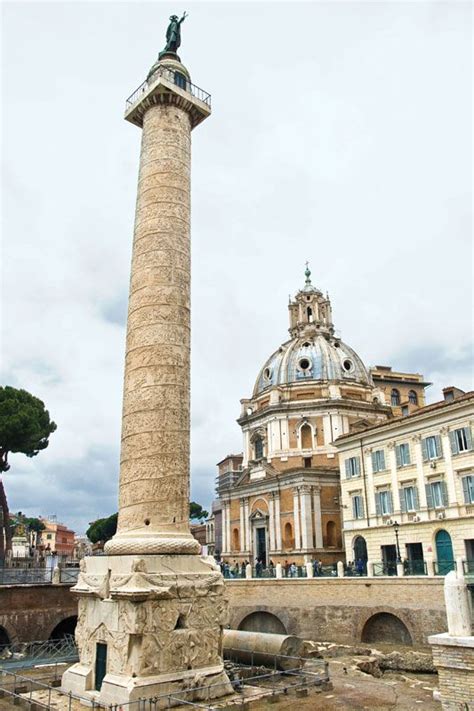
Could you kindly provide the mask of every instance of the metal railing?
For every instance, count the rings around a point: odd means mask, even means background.
[[[285,695],[298,689],[316,687],[329,688],[329,678],[328,663],[324,661],[270,654],[268,664],[264,664],[269,672],[255,674],[257,667],[240,663],[236,670],[229,674],[231,687],[228,682],[213,683],[199,687],[118,704],[105,704],[71,693],[65,693],[55,685],[45,683],[41,680],[6,670],[0,670],[0,696],[9,696],[15,705],[21,705],[31,711],[35,711],[39,708],[52,709],[62,708],[66,711],[72,711],[73,701],[86,702],[91,709],[106,709],[110,711],[156,711],[170,708],[176,705],[209,711],[218,711],[211,699],[216,698],[216,704],[220,703],[218,689],[222,687],[222,699],[233,689],[235,702],[244,706],[245,702],[256,698],[256,690],[260,690],[262,697]],[[281,670],[277,669],[279,659],[296,660],[295,668]]]
[[[23,668],[29,668],[41,664],[69,663],[78,660],[78,651],[76,645],[74,635],[67,635],[62,638],[57,640],[53,640],[11,643],[0,646],[0,670],[7,670]]]
[[[195,98],[204,103],[210,108],[211,106],[211,95],[199,87],[191,83],[183,73],[165,66],[160,66],[154,71],[151,81],[145,80],[130,96],[126,102],[126,112],[143,97],[151,86],[153,86],[157,78],[161,77],[190,94]]]
[[[53,570],[50,568],[0,568],[0,585],[16,585],[39,584],[51,584],[52,580]]]
[[[408,576],[413,575],[427,575],[427,565],[425,561],[421,560],[405,560],[403,563],[403,567],[404,575]]]
[[[397,565],[396,561],[389,561],[385,562],[373,562],[373,572],[374,576],[397,576]]]
[[[435,575],[445,576],[450,572],[457,569],[456,560],[441,560],[439,561],[434,561],[434,569]]]
[[[472,576],[470,575],[474,575],[474,560],[465,560],[467,561],[463,561],[463,572],[467,575]]]
[[[74,584],[77,583],[78,578],[80,570],[79,568],[60,568],[60,583],[70,583]]]

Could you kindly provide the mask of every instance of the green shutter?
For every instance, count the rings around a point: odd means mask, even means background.
[[[432,494],[431,485],[426,483],[425,487],[426,491],[427,506],[431,509],[434,507],[433,504],[433,498]]]
[[[415,510],[419,510],[419,503],[418,488],[415,486],[413,486],[413,494],[414,506]]]
[[[356,496],[353,496],[352,499],[352,509],[353,519],[355,519],[357,518],[356,511]]]
[[[449,504],[447,489],[446,483],[445,481],[441,481],[441,487],[443,503],[444,506],[448,506]]]
[[[380,493],[376,492],[375,495],[376,515],[379,516],[381,515],[380,494]]]
[[[399,488],[400,508],[401,512],[404,513],[407,511],[405,495],[405,491],[402,487],[400,490]]]
[[[435,435],[435,439],[436,447],[437,457],[443,457],[443,452],[442,447],[441,438],[439,435]]]
[[[371,456],[372,464],[372,468],[373,472],[378,472],[377,463],[376,453],[372,451]]]
[[[407,464],[410,464],[411,462],[411,458],[410,447],[408,443],[404,446],[406,447],[407,460]]]
[[[470,499],[469,484],[469,480],[470,478],[471,477],[467,476],[462,478],[462,484],[464,500],[464,503],[469,504],[471,503]]]
[[[449,432],[449,436],[451,449],[452,454],[455,455],[459,452],[457,440],[455,431],[454,430]]]
[[[395,449],[396,455],[396,465],[399,469],[402,465],[401,456],[401,446],[399,445],[397,445]]]
[[[356,456],[355,459],[356,475],[359,476],[360,476],[360,457]]]
[[[382,467],[381,465],[381,470],[385,470],[386,469],[385,458],[385,454],[383,450],[381,450],[381,461]]]
[[[388,513],[393,513],[393,502],[392,493],[390,490],[386,493],[388,494],[387,499],[388,497]]]
[[[427,444],[427,442],[426,438],[424,439],[422,439],[422,453],[423,461],[425,461],[425,462],[429,460]]]
[[[360,498],[360,502],[361,518],[364,518],[365,516],[365,509],[363,496],[361,494]]]
[[[350,471],[350,461],[351,460],[347,459],[345,461],[345,469],[346,479],[350,479],[351,478]]]
[[[468,426],[464,428],[465,430],[467,446],[468,450],[472,450],[472,435],[470,426]]]

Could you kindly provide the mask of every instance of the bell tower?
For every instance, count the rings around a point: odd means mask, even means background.
[[[330,300],[328,295],[324,296],[311,282],[311,273],[308,263],[306,263],[305,276],[305,285],[296,295],[293,301],[290,298],[289,309],[290,325],[289,329],[290,335],[294,338],[299,336],[308,335],[319,333],[330,336],[334,335],[334,326],[332,320],[332,312]]]

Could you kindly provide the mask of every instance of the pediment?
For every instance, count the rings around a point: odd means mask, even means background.
[[[250,516],[250,520],[264,520],[268,518],[268,514],[264,512],[263,512],[258,508],[254,510]]]

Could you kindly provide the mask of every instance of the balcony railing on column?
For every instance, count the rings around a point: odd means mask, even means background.
[[[211,105],[211,95],[199,87],[188,81],[185,75],[180,72],[165,66],[157,68],[153,75],[152,81],[145,80],[132,94],[126,101],[126,112],[145,95],[149,87],[152,87],[158,77],[162,77],[173,84],[187,92],[200,101],[204,102],[210,109]]]
[[[445,576],[450,572],[457,569],[456,560],[441,560],[434,562],[434,569],[435,575]]]

